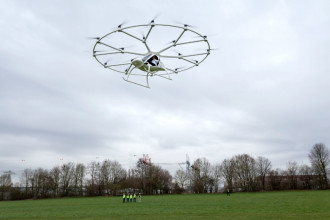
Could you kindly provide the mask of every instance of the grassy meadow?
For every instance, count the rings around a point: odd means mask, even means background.
[[[100,197],[78,198],[47,199],[39,200],[11,201],[0,202],[0,219],[135,219],[227,219],[330,219],[330,190],[325,191],[296,191],[274,192],[242,193],[233,193],[230,197],[223,194],[206,194],[174,195],[142,196],[142,203],[128,203],[122,204],[122,197]]]

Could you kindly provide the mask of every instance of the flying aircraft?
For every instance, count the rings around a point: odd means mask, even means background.
[[[121,24],[113,31],[101,37],[94,38],[97,40],[93,49],[93,56],[98,62],[106,68],[125,74],[123,78],[125,81],[149,88],[149,77],[156,76],[171,80],[170,75],[179,73],[197,66],[206,59],[212,50],[208,42],[207,36],[202,35],[191,29],[191,26],[186,24],[179,26],[168,24],[156,24],[153,19],[150,23],[125,27]],[[159,30],[163,27],[179,30],[179,35],[166,46],[159,50],[152,50],[148,43],[149,38],[152,31]],[[118,47],[112,44],[111,40],[111,36],[117,34],[121,34],[135,40],[140,44],[142,43],[147,52],[137,51],[130,51],[123,47]],[[171,56],[165,53],[170,49],[178,48],[181,46],[187,46],[192,47],[198,43],[203,43],[205,48],[200,52],[187,53],[183,54],[179,52],[175,52],[175,55],[171,54]],[[113,56],[115,55],[120,56],[125,54],[136,56],[125,62],[111,62],[109,58],[106,62],[101,60],[101,57],[108,56]],[[168,63],[164,64],[162,60],[165,59],[177,59],[185,62],[188,66],[180,67],[168,67]],[[140,28],[145,28],[149,28],[147,35],[140,37],[130,31]],[[133,76],[140,76],[145,77],[146,83],[144,84],[130,79]],[[183,36],[187,34],[193,35],[194,39],[188,40],[183,40]],[[104,47],[112,50],[109,52],[103,52]],[[116,67],[126,67],[122,70],[116,69]],[[105,41],[109,38],[109,42]],[[99,49],[101,45],[103,48]],[[136,72],[138,70],[141,72]]]

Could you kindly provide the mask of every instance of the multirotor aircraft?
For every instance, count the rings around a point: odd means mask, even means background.
[[[156,24],[153,19],[151,22],[147,24],[123,27],[123,24],[119,25],[115,30],[101,37],[94,38],[97,40],[93,49],[93,55],[100,64],[106,68],[125,74],[124,80],[144,87],[149,88],[149,77],[158,76],[166,79],[171,80],[171,75],[190,69],[197,66],[205,60],[211,51],[207,36],[204,36],[191,29],[190,30],[191,25],[183,24],[182,26],[178,26],[166,24]],[[165,33],[170,33],[172,28],[178,35],[164,47],[158,50],[151,50],[149,43],[149,39],[152,37],[151,33],[156,30],[160,31],[163,27]],[[125,37],[138,42],[144,47],[139,49],[140,51],[128,51],[126,47],[119,47],[114,44],[122,44],[124,37]],[[169,49],[173,49],[176,48],[185,47],[189,49],[186,53],[174,51],[175,54],[168,54]],[[175,59],[184,62],[185,66],[181,67],[173,66],[169,66]],[[191,52],[191,48],[197,44],[203,47],[201,52]],[[140,37],[135,33],[138,29],[147,29],[147,34]],[[132,79],[132,76],[145,77],[145,83],[141,83]],[[115,59],[123,55],[138,56],[133,58],[126,57],[119,61]],[[116,43],[116,41],[113,36],[121,34]],[[173,60],[167,62],[165,67],[163,61],[165,59]],[[110,58],[105,61],[104,57],[109,56]],[[166,35],[158,35],[163,37]],[[185,37],[189,39],[184,40]],[[146,50],[145,52],[141,51]]]

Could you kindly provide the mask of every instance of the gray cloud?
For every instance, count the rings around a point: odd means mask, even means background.
[[[215,164],[238,153],[248,153],[254,156],[266,156],[278,167],[284,167],[288,161],[307,162],[307,154],[314,143],[320,142],[329,143],[330,118],[328,113],[330,109],[329,97],[329,42],[330,32],[328,26],[330,19],[328,13],[330,4],[326,1],[310,2],[273,2],[255,1],[247,3],[243,1],[228,2],[220,1],[207,3],[197,0],[193,5],[187,1],[175,2],[161,2],[146,8],[147,2],[141,7],[134,2],[106,1],[91,2],[65,1],[50,2],[38,1],[6,1],[0,7],[0,27],[2,31],[0,49],[0,170],[40,166],[49,168],[64,161],[89,162],[97,158],[110,158],[131,166],[137,158],[132,155],[149,154],[154,162],[183,162],[187,152],[193,161],[198,157],[205,157]],[[91,53],[94,41],[85,38],[105,35],[123,21],[129,19],[128,25],[146,23],[160,11],[159,23],[173,23],[177,20],[198,26],[197,31],[203,34],[217,34],[208,38],[212,48],[219,48],[200,66],[174,76],[172,81],[155,78],[151,79],[151,89],[145,89],[124,82],[119,74],[103,68],[96,62]],[[165,33],[157,33],[160,38]]]

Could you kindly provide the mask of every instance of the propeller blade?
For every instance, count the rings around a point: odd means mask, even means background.
[[[187,25],[189,24],[183,24],[184,27],[188,27],[195,28],[198,26]]]
[[[127,46],[119,48],[118,49],[122,50],[126,50],[125,49],[134,47],[134,45],[130,45],[128,46]]]
[[[125,20],[121,23],[121,24],[116,27],[119,29],[121,29],[123,25],[124,25],[129,21]]]
[[[173,51],[179,55],[177,56],[181,56],[182,54],[174,49]]]
[[[94,39],[99,40],[101,38],[99,37],[87,37],[87,39]]]
[[[93,51],[94,54],[100,52],[106,52],[104,51]]]
[[[86,50],[82,52],[93,53],[94,54],[100,52],[106,52],[104,51],[96,51]]]
[[[143,40],[147,39],[146,38],[144,33],[141,29],[140,33],[142,37]]]
[[[187,68],[185,67],[179,67],[177,68],[173,69],[176,71],[177,71],[181,69]]]
[[[205,51],[206,50],[208,52],[215,50],[219,50],[219,48],[212,48],[208,49],[202,48],[198,48],[197,51]]]
[[[195,26],[184,23],[177,21],[175,22],[185,27],[186,28],[190,27],[191,28],[197,28],[197,26]]]
[[[209,37],[217,36],[217,34],[207,34],[209,35],[197,36],[193,36],[193,38],[198,38],[203,37],[201,38],[207,39]]]
[[[166,45],[173,44],[177,41],[174,40],[172,41],[171,41],[167,43],[166,44]]]
[[[156,21],[154,20],[157,19],[160,15],[160,13],[157,13],[151,21],[150,24],[152,24]]]
[[[106,66],[110,60],[109,58],[104,64]]]

